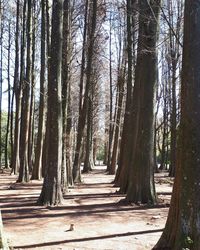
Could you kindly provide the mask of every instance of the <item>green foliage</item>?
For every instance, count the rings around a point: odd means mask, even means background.
[[[100,145],[97,152],[97,160],[99,161],[103,161],[104,159],[104,145]]]

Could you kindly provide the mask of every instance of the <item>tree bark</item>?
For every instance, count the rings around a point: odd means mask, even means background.
[[[73,168],[73,176],[74,182],[79,182],[81,181],[80,170],[80,150],[82,142],[83,132],[85,126],[88,109],[89,103],[89,98],[91,98],[92,83],[91,79],[92,65],[93,61],[94,45],[95,38],[96,24],[97,4],[97,0],[93,0],[91,3],[92,7],[91,23],[91,27],[88,33],[88,43],[87,58],[86,79],[86,87],[85,92],[84,101],[81,114],[79,114],[80,118],[78,126],[77,145],[75,153],[75,158]]]
[[[35,152],[35,160],[31,179],[33,179],[40,180],[42,176],[42,158],[44,146],[44,140],[46,128],[45,129],[46,114],[47,110],[46,109],[46,91],[47,89],[45,75],[47,62],[46,64],[46,54],[47,56],[46,49],[46,2],[42,0],[41,4],[42,10],[41,32],[41,56],[40,83],[40,94],[39,113],[39,117],[38,130],[36,147]]]
[[[200,28],[198,24],[200,21],[200,2],[185,0],[185,6],[184,29],[183,54],[182,79],[181,94],[181,113],[179,147],[176,168],[175,181],[172,196],[171,204],[165,228],[161,237],[154,249],[171,249],[175,250],[184,249],[189,249],[193,250],[200,249],[200,225],[199,221],[200,215],[200,202],[199,198],[200,192],[200,174],[199,170],[200,166],[200,162],[199,158],[200,152],[200,134],[199,130],[200,124],[200,87],[200,52],[199,48],[200,44]]]
[[[52,205],[52,206],[61,204],[63,197],[61,187],[61,178],[62,156],[62,89],[61,85],[62,79],[61,80],[62,72],[62,52],[63,30],[63,0],[53,0],[52,18],[51,47],[50,68],[48,86],[48,103],[47,122],[48,130],[47,136],[48,148],[47,167],[42,189],[40,196],[38,200],[38,204],[43,205]]]
[[[127,193],[126,199],[128,202],[141,203],[149,203],[153,204],[156,202],[156,198],[154,182],[154,119],[155,91],[157,80],[157,54],[156,47],[158,36],[159,5],[160,1],[153,1],[149,3],[145,0],[139,2],[139,28],[138,49],[136,70],[135,83],[138,91],[137,93],[138,102],[136,108],[136,123],[135,138],[133,142],[133,155]]]

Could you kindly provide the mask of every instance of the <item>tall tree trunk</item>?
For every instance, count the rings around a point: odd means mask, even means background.
[[[23,82],[23,89],[22,106],[21,129],[20,127],[21,132],[20,145],[20,165],[18,182],[28,182],[29,180],[29,172],[28,151],[29,132],[30,110],[30,91],[32,71],[32,31],[31,33],[32,25],[32,0],[28,0],[27,5],[27,12],[26,33],[27,40],[26,65],[26,71],[25,78]],[[24,3],[24,20],[26,17],[26,0]]]
[[[93,149],[93,108],[92,97],[89,97],[88,105],[87,118],[87,128],[86,145],[85,158],[83,170],[84,173],[87,173],[92,170],[94,166]]]
[[[75,149],[75,153],[73,167],[73,180],[76,182],[81,182],[81,175],[80,170],[81,160],[81,150],[82,142],[83,132],[85,125],[85,121],[86,117],[85,110],[86,103],[85,99],[83,101],[83,94],[84,74],[85,69],[86,53],[87,36],[88,22],[88,0],[86,0],[85,5],[85,14],[84,23],[83,40],[82,57],[81,64],[80,83],[79,103],[79,114],[78,121],[77,136]],[[86,88],[84,97],[85,98],[87,89]]]
[[[196,24],[200,23],[200,2],[185,0],[185,6],[184,29],[183,54],[182,79],[181,94],[181,113],[179,147],[176,168],[175,181],[172,196],[171,204],[165,228],[161,237],[154,249],[171,249],[175,250],[184,249],[189,249],[193,250],[200,249],[200,226],[199,222],[200,214],[200,202],[199,198],[200,192],[200,170],[199,172],[200,164],[199,156],[200,154],[200,135],[199,131],[200,123],[200,72],[199,68],[200,62],[200,52],[199,48],[200,42],[200,26]]]
[[[113,121],[113,86],[112,69],[112,13],[110,10],[109,25],[110,26],[109,33],[109,83],[110,97],[109,108],[110,106],[109,115],[109,121],[108,144],[108,152],[107,167],[107,171],[110,171],[111,158],[112,150],[112,146],[114,130]]]
[[[21,1],[17,0],[16,5],[17,10],[16,15],[16,25],[15,44],[15,61],[14,80],[14,85],[13,89],[15,94],[16,107],[15,112],[15,120],[14,137],[13,152],[11,160],[11,164],[12,172],[16,175],[18,171],[20,166],[19,157],[19,149],[20,133],[21,113],[21,86],[19,76],[19,29],[20,7],[20,2]],[[24,47],[24,42],[22,39],[22,43],[21,52],[21,61],[22,63],[24,59],[24,51],[23,53]],[[23,71],[23,65],[21,62],[21,72]]]
[[[156,46],[158,34],[159,5],[160,1],[154,1],[149,3],[145,0],[139,2],[139,27],[138,50],[136,70],[135,84],[139,85],[138,108],[136,111],[138,122],[136,132],[136,142],[133,148],[134,152],[127,193],[126,200],[130,202],[141,203],[156,203],[156,197],[154,183],[154,118],[155,91],[157,80],[157,57]]]
[[[35,132],[35,128],[34,124],[35,118],[35,80],[36,82],[35,75],[35,67],[36,47],[36,12],[36,6],[35,2],[33,2],[32,13],[32,37],[32,64],[31,73],[32,71],[31,78],[31,84],[30,103],[30,111],[29,128],[29,132],[28,151],[28,159],[29,169],[32,173],[34,161],[34,151],[35,143],[34,144],[35,135],[34,137]]]
[[[81,181],[80,170],[80,150],[82,142],[83,133],[86,121],[87,114],[88,110],[89,100],[91,93],[92,85],[91,76],[93,59],[94,47],[95,36],[96,24],[97,4],[97,0],[93,0],[91,3],[92,7],[91,24],[91,28],[89,32],[88,33],[88,45],[87,58],[86,79],[86,88],[85,90],[84,101],[81,114],[79,114],[80,118],[78,126],[77,143],[75,154],[75,158],[73,168],[73,176],[74,182],[79,182]]]
[[[62,68],[63,66],[62,75],[62,93],[63,101],[62,99],[63,115],[63,149],[62,170],[62,189],[64,193],[66,192],[69,185],[68,180],[68,176],[66,175],[71,173],[71,171],[68,171],[67,167],[72,167],[68,165],[70,160],[71,162],[71,156],[68,160],[67,157],[70,156],[67,152],[69,146],[70,147],[69,143],[70,139],[67,129],[68,127],[67,122],[69,122],[68,117],[69,116],[68,109],[69,105],[70,83],[71,58],[71,5],[71,1],[67,0],[65,0],[64,3],[64,7],[63,28],[63,41]],[[70,179],[73,177],[69,177]]]
[[[38,130],[36,147],[35,154],[35,160],[31,179],[35,179],[40,180],[42,176],[42,158],[44,146],[44,140],[46,128],[45,130],[46,107],[46,97],[45,99],[47,89],[45,76],[46,68],[46,16],[46,2],[42,0],[41,3],[42,8],[41,35],[41,56],[40,83],[40,94],[39,113],[39,117]]]
[[[11,34],[10,25],[9,23],[8,32],[8,60],[7,71],[8,89],[8,103],[7,120],[6,132],[5,147],[5,151],[4,149],[5,155],[5,168],[9,168],[9,162],[8,153],[8,149],[10,145],[9,140],[10,128],[11,110],[11,91],[10,74],[10,65],[11,47]]]
[[[118,100],[117,107],[116,120],[114,136],[113,144],[113,148],[111,160],[111,164],[109,170],[109,174],[115,174],[116,169],[117,165],[118,155],[119,145],[119,141],[121,125],[121,118],[123,102],[124,90],[124,82],[126,67],[125,62],[122,62],[122,63],[118,78]]]
[[[40,196],[38,200],[38,204],[43,205],[57,205],[61,203],[63,198],[61,187],[61,179],[62,157],[62,85],[62,52],[63,30],[63,0],[53,0],[52,19],[51,46],[50,68],[48,84],[48,101],[47,122],[48,130],[47,136],[48,148],[47,167],[42,189]]]
[[[114,182],[116,186],[120,186],[120,192],[125,194],[128,184],[128,178],[129,172],[128,168],[130,164],[130,159],[131,151],[130,153],[131,145],[132,124],[131,125],[132,119],[131,114],[132,108],[133,86],[132,88],[133,82],[133,75],[135,56],[134,49],[135,43],[134,41],[136,37],[135,30],[136,16],[135,6],[137,2],[136,0],[127,0],[127,51],[128,65],[126,95],[126,101],[124,119],[122,134],[120,150],[119,164]]]

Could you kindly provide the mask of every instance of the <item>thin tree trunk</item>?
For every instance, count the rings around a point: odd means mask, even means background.
[[[41,33],[41,56],[40,83],[40,96],[39,111],[39,115],[38,130],[36,147],[35,154],[35,160],[31,179],[35,179],[40,180],[42,176],[42,158],[44,146],[44,141],[46,128],[45,127],[46,107],[46,99],[45,97],[47,89],[45,75],[47,62],[46,64],[46,6],[47,8],[46,3],[45,1],[41,1],[42,8],[42,12]]]
[[[29,172],[28,151],[29,132],[30,110],[30,89],[32,74],[32,35],[31,31],[32,25],[32,0],[28,0],[27,5],[27,30],[26,34],[27,38],[26,69],[26,73],[25,78],[23,82],[24,86],[23,90],[22,107],[22,118],[21,125],[20,152],[20,165],[18,182],[28,182],[29,180]],[[26,17],[26,0],[24,3],[24,20]]]
[[[88,35],[88,44],[87,59],[86,80],[86,86],[84,98],[84,101],[81,114],[79,114],[78,128],[77,135],[77,143],[75,152],[75,156],[73,168],[73,176],[74,182],[79,182],[81,181],[80,168],[80,163],[81,165],[80,158],[80,150],[82,142],[83,133],[86,121],[87,114],[89,102],[89,95],[91,95],[91,79],[92,65],[93,59],[95,34],[96,26],[96,18],[97,4],[97,0],[93,0],[92,3],[92,8],[91,25],[91,29],[89,34]]]
[[[10,25],[9,23],[8,32],[9,33],[8,36],[9,36],[8,41],[8,62],[7,71],[8,89],[8,103],[7,120],[6,132],[5,147],[5,168],[9,168],[8,150],[8,149],[10,145],[9,140],[10,128],[11,110],[11,91],[10,74],[10,64],[11,46],[11,34]]]
[[[14,89],[16,105],[15,118],[14,138],[13,151],[12,157],[11,160],[11,164],[12,172],[16,175],[18,171],[20,166],[19,157],[19,149],[20,133],[21,113],[21,85],[19,77],[19,24],[20,6],[20,2],[21,1],[17,0],[16,5],[17,9],[16,16],[16,26],[15,45],[15,62],[14,81]],[[22,63],[24,59],[24,42],[22,39],[21,56],[21,74],[22,76],[23,68],[23,63]]]

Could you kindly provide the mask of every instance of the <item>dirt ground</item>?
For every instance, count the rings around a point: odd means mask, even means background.
[[[3,218],[4,228],[6,235],[14,249],[38,249],[95,250],[140,250],[151,249],[155,245],[161,234],[166,221],[172,188],[172,180],[165,174],[156,174],[156,188],[160,202],[159,206],[152,208],[148,208],[144,206],[126,205],[120,202],[125,197],[115,192],[119,189],[112,186],[113,176],[105,174],[105,166],[97,166],[91,174],[83,175],[83,183],[70,190],[68,194],[64,196],[64,201],[62,206],[56,207],[42,207],[35,204],[40,193],[42,181],[32,181],[27,184],[21,184],[15,183],[16,177],[4,173],[0,175],[0,204]],[[70,231],[70,224],[74,224],[74,230]]]

